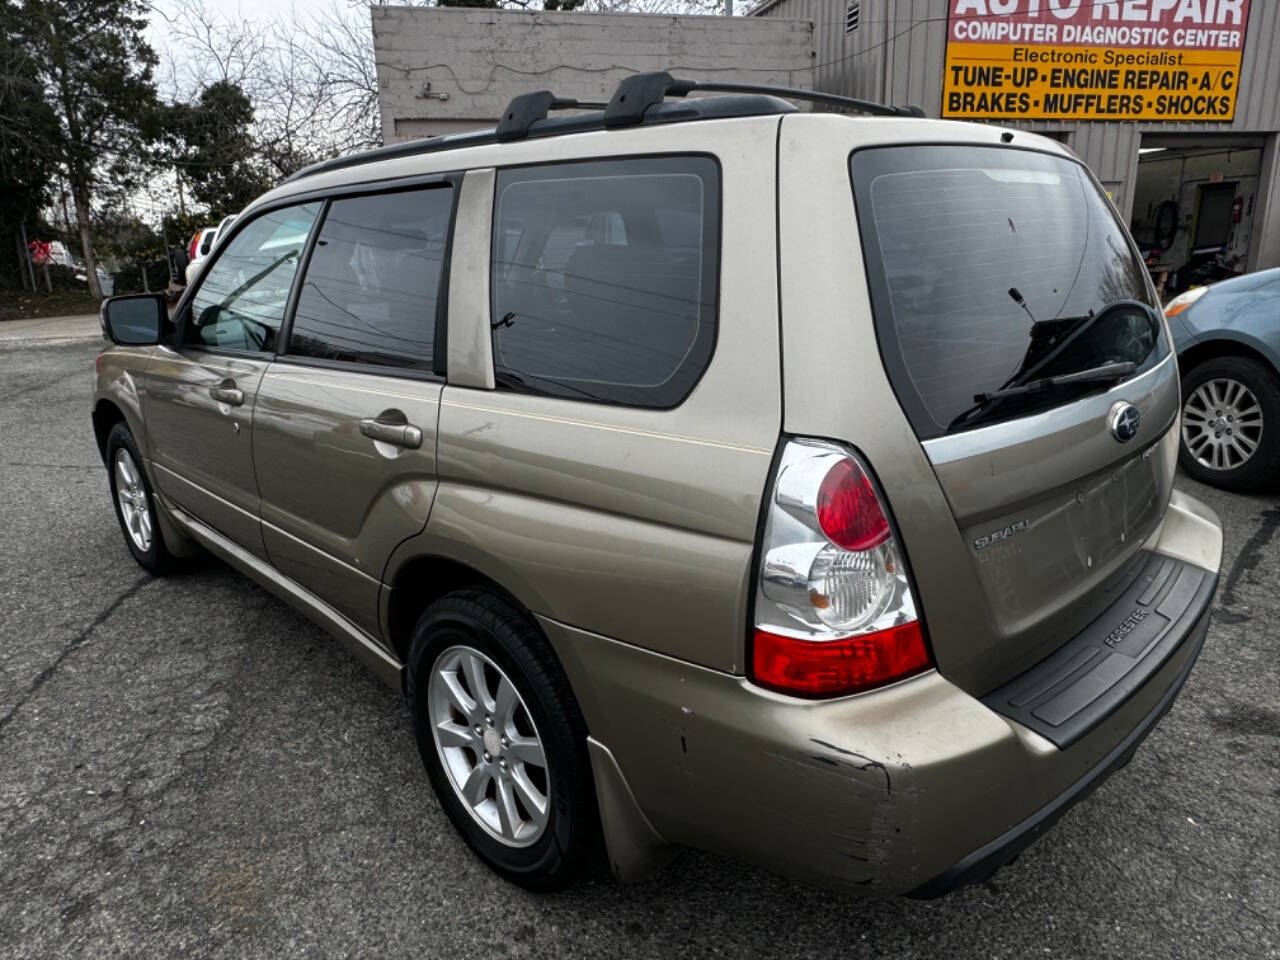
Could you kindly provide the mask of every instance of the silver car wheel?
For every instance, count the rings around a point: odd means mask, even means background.
[[[1241,382],[1228,378],[1213,378],[1199,385],[1185,400],[1182,413],[1182,438],[1188,453],[1201,465],[1212,470],[1233,470],[1243,465],[1254,455],[1260,444],[1264,427],[1263,411],[1254,394]]]
[[[140,471],[127,449],[122,448],[116,451],[114,459],[114,470],[117,502],[128,534],[135,546],[144,553],[150,550],[153,536],[152,518],[145,487]]]
[[[467,646],[451,646],[438,656],[431,672],[428,690],[428,711],[438,756],[454,789],[477,823],[500,842],[515,847],[526,847],[536,842],[547,828],[550,812],[550,778],[542,742],[526,705],[505,672],[481,652]]]

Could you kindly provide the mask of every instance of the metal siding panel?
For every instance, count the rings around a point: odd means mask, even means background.
[[[940,114],[948,0],[913,0],[895,3],[890,0],[862,0],[862,22],[853,45],[843,43],[844,0],[783,0],[765,15],[814,19],[816,31],[815,47],[818,51],[818,82],[820,89],[874,99],[920,103],[932,117]],[[1036,120],[1011,122],[1003,125],[1040,130],[1067,131],[1095,126],[1106,128],[1136,126],[1140,131],[1169,133],[1242,131],[1273,132],[1280,129],[1280,60],[1274,53],[1280,49],[1280,4],[1270,0],[1253,0],[1239,84],[1236,119],[1233,123],[1085,123]],[[1108,142],[1113,150],[1130,137],[1125,136]],[[1113,156],[1111,170],[1115,170],[1118,162]]]

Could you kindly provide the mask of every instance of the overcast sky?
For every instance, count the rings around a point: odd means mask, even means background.
[[[222,18],[241,19],[264,22],[287,18],[295,7],[300,11],[327,4],[330,0],[314,0],[310,3],[305,0],[230,0],[202,0],[200,5],[206,10],[214,13]],[[170,7],[166,0],[155,0],[150,18],[150,41],[153,48],[163,58],[170,47],[165,38],[165,19],[154,9]],[[180,51],[174,50],[175,56],[180,58]]]

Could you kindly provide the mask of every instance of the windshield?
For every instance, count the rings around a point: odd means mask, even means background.
[[[1143,266],[1107,202],[1080,164],[1061,156],[1007,148],[938,145],[868,149],[853,153],[851,167],[880,347],[894,388],[921,440],[1041,410],[1108,387],[1122,376],[1087,378],[994,398],[987,396],[1013,386],[1117,364],[1133,364],[1124,376],[1134,376],[1158,362],[1168,350]]]

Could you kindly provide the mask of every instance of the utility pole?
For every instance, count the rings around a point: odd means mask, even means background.
[[[724,15],[731,18],[734,14],[734,0],[725,0],[725,10]]]
[[[20,282],[24,291],[26,290],[28,280],[27,275],[27,271],[23,269],[24,259],[27,255],[27,251],[23,248],[21,239],[16,233],[14,237],[19,257],[19,272]]]
[[[65,183],[59,178],[59,189],[64,222],[64,230],[68,235],[71,230],[71,223],[67,206]]]
[[[21,234],[23,253],[30,280],[32,292],[37,293],[38,289],[33,267],[30,248],[25,228],[25,220],[21,225]]]

